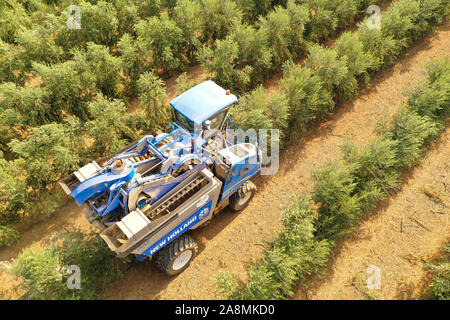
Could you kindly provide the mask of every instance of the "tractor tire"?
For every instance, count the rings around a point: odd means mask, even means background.
[[[157,262],[162,271],[168,275],[171,276],[177,275],[186,269],[197,254],[198,246],[192,238],[188,235],[182,235],[160,251],[157,256]]]
[[[234,194],[230,196],[230,200],[229,205],[232,210],[236,212],[240,211],[246,208],[251,201],[256,191],[256,186],[250,181],[248,181],[238,189]]]

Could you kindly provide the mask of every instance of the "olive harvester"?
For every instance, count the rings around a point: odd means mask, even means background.
[[[161,268],[167,275],[175,275],[186,269],[197,253],[197,245],[186,232],[208,222],[214,215],[227,206],[236,211],[244,209],[250,202],[256,189],[250,179],[260,171],[262,153],[259,141],[252,142],[247,138],[241,139],[237,136],[228,137],[229,127],[234,126],[229,116],[229,108],[238,101],[236,96],[211,81],[206,81],[181,94],[170,102],[173,109],[174,120],[168,133],[159,132],[145,136],[115,154],[93,161],[59,181],[65,192],[72,197],[81,208],[87,220],[100,230],[100,235],[111,249],[121,258],[133,254],[141,261],[148,257],[154,257]]]

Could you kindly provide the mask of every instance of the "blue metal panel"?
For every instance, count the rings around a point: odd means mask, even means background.
[[[232,94],[226,94],[226,90],[217,85],[213,81],[209,80],[202,83],[188,90],[177,97],[170,102],[170,105],[190,120],[200,125],[206,120],[219,111],[237,102],[238,100],[236,96]]]
[[[238,163],[230,168],[226,182],[224,186],[220,201],[224,200],[226,198],[232,194],[243,184],[252,177],[258,173],[261,168],[260,164]],[[238,173],[243,169],[248,169],[245,173],[241,175]],[[234,175],[232,174],[233,170],[235,173]]]
[[[138,255],[141,260],[143,255],[152,255],[171,242],[183,234],[204,219],[210,214],[213,200],[208,202],[208,203],[198,210],[192,215],[186,219],[176,227],[170,231],[167,235],[163,237],[145,251],[142,255]]]
[[[108,189],[115,183],[122,182],[122,181],[127,182],[131,180],[135,174],[134,168],[129,168],[131,169],[120,175],[109,171],[104,173],[90,178],[86,180],[81,183],[70,193],[80,207],[86,200],[94,199],[103,192]]]

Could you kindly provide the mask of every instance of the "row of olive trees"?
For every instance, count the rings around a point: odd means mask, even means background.
[[[244,282],[236,278],[228,271],[222,271],[215,277],[220,293],[231,299],[282,299],[294,295],[295,284],[305,284],[306,276],[323,272],[330,253],[337,240],[355,230],[361,217],[368,214],[377,202],[386,198],[389,190],[398,188],[402,184],[401,174],[404,169],[419,161],[429,146],[429,142],[436,138],[445,127],[450,115],[450,56],[434,61],[427,66],[428,76],[426,81],[420,84],[410,93],[408,104],[384,127],[377,140],[362,148],[358,148],[353,143],[348,143],[343,146],[341,159],[329,163],[313,172],[313,194],[304,194],[292,201],[282,216],[283,227],[276,238],[264,249],[261,260],[251,265],[248,271],[248,279]],[[448,298],[448,265],[430,267],[437,277],[432,285],[432,298]]]
[[[91,42],[108,47],[115,56],[124,56],[123,68],[133,88],[139,76],[144,71],[151,70],[160,75],[175,70],[182,70],[196,61],[196,55],[199,48],[204,45],[212,45],[216,39],[224,38],[230,32],[232,21],[236,19],[248,22],[260,14],[265,14],[275,5],[284,4],[285,1],[270,0],[262,1],[205,0],[155,1],[134,0],[90,1],[73,0],[51,1],[36,0],[32,1],[4,0],[0,14],[0,53],[9,53],[1,58],[0,81],[13,81],[22,85],[27,78],[27,73],[32,69],[32,61],[50,63],[62,62],[71,58],[73,49],[83,49]]]
[[[235,109],[233,115],[239,125],[246,129],[251,128],[277,128],[284,132],[288,138],[295,138],[304,133],[311,122],[322,119],[334,109],[336,104],[352,97],[360,87],[366,85],[370,80],[370,74],[378,71],[392,64],[408,46],[418,39],[428,34],[449,15],[450,6],[447,0],[420,1],[416,0],[398,0],[383,15],[380,29],[369,28],[366,21],[361,22],[357,33],[344,33],[336,42],[334,48],[328,48],[315,44],[310,47],[308,56],[303,67],[289,61],[284,64],[284,74],[279,83],[280,90],[275,95],[269,95],[267,91],[261,87],[243,96]]]
[[[260,16],[253,26],[238,19],[232,21],[230,33],[223,39],[218,39],[213,47],[204,45],[199,52],[198,57],[204,68],[210,72],[218,83],[239,92],[259,84],[288,60],[296,60],[305,55],[311,43],[317,43],[326,39],[344,28],[354,24],[356,20],[365,14],[368,5],[374,3],[369,1],[353,0],[340,1],[328,0],[315,1],[311,0],[289,0],[285,6],[277,6],[265,16]],[[379,4],[387,0],[374,1]]]

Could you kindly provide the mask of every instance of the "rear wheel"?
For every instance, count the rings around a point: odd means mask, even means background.
[[[248,205],[251,201],[256,191],[256,186],[250,181],[248,181],[243,185],[230,197],[230,201],[229,205],[232,210],[236,211],[240,211],[247,207]]]
[[[180,273],[186,269],[197,254],[198,246],[192,238],[188,235],[183,235],[175,240],[170,244],[159,252],[157,258],[157,262],[162,270],[164,272],[168,275],[172,276]]]

